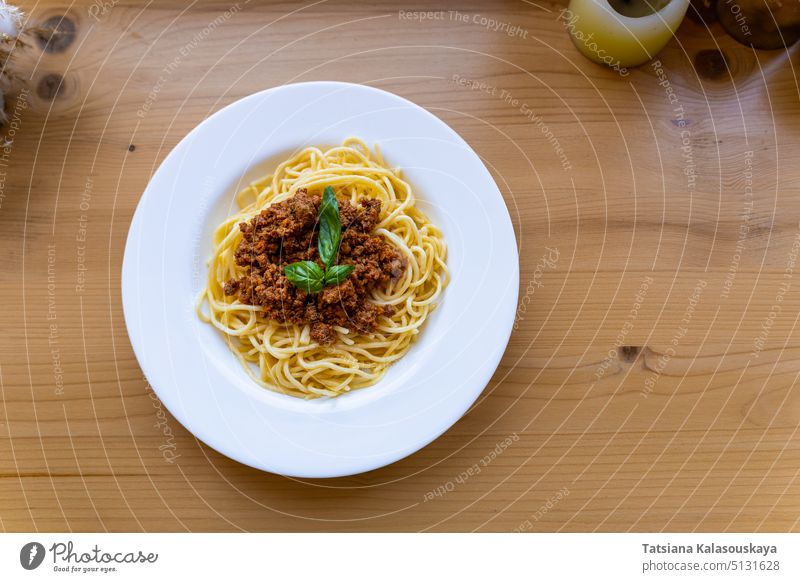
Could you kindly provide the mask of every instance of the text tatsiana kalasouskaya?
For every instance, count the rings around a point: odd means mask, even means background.
[[[756,554],[764,556],[777,553],[777,548],[773,545],[757,545],[752,543],[746,544],[733,544],[699,543],[695,545],[663,544],[651,544],[643,543],[643,552],[647,554],[678,553],[719,554]]]

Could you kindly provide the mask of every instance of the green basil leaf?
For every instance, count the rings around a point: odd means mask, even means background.
[[[309,293],[317,293],[321,291],[324,285],[323,283],[325,276],[323,269],[316,263],[311,261],[302,261],[290,264],[285,267],[284,272],[288,280],[294,285],[300,289]]]
[[[333,285],[337,285],[343,282],[348,277],[355,267],[351,265],[337,265],[328,269],[325,274],[324,283],[325,286]]]
[[[320,258],[326,267],[330,268],[334,263],[338,252],[341,235],[341,225],[338,204],[332,187],[329,186],[325,188],[320,209],[320,223],[318,241],[318,250]]]

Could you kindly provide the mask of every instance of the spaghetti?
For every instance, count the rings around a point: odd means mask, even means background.
[[[441,232],[417,207],[412,187],[401,178],[400,170],[387,168],[377,147],[374,153],[359,139],[349,138],[340,146],[324,150],[310,146],[279,165],[274,173],[253,183],[238,194],[236,200],[241,210],[223,222],[215,231],[206,287],[201,293],[197,305],[198,316],[218,329],[253,379],[265,388],[303,398],[330,397],[375,384],[392,364],[406,354],[447,285],[446,245]],[[314,341],[309,324],[300,325],[267,318],[259,305],[250,305],[226,292],[226,282],[246,276],[247,268],[236,262],[236,251],[244,238],[239,224],[250,221],[266,208],[288,200],[302,192],[319,196],[328,187],[335,189],[338,197],[356,206],[364,198],[380,200],[380,211],[373,234],[394,247],[404,259],[405,268],[386,284],[371,289],[368,300],[381,314],[368,334],[351,326],[334,325],[335,338],[326,343]]]

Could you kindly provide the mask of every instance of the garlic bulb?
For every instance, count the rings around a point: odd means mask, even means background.
[[[10,82],[8,68],[8,63],[17,40],[16,40],[22,29],[23,21],[23,14],[19,8],[8,4],[4,0],[0,0],[0,126],[4,123],[6,118],[4,111],[5,105],[4,90],[7,89]]]
[[[8,4],[4,0],[0,0],[0,35],[4,35],[15,39],[22,27],[23,14],[19,8]]]

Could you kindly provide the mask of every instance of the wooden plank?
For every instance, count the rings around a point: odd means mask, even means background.
[[[752,52],[713,28],[710,34],[688,20],[659,58],[662,67],[644,66],[625,78],[588,62],[573,48],[556,16],[566,2],[445,2],[443,19],[421,22],[402,16],[396,2],[326,3],[120,2],[93,19],[89,1],[70,6],[48,1],[23,3],[38,20],[65,13],[77,24],[77,37],[64,53],[43,53],[35,46],[18,63],[31,74],[0,195],[0,241],[3,253],[0,355],[0,525],[4,530],[79,531],[309,531],[508,531],[799,530],[800,335],[797,329],[800,295],[795,264],[800,233],[800,154],[796,147],[798,86],[790,54]],[[521,281],[518,325],[502,363],[486,391],[465,418],[429,447],[387,468],[341,480],[302,481],[265,474],[230,461],[198,442],[154,399],[130,349],[122,317],[119,274],[128,226],[142,191],[165,154],[198,122],[230,102],[266,87],[317,79],[338,79],[382,87],[425,106],[461,133],[489,165],[509,205],[520,245]],[[511,36],[449,17],[448,10],[506,21],[528,34]],[[701,51],[723,50],[731,73],[714,76]],[[512,445],[491,456],[506,438]]]

